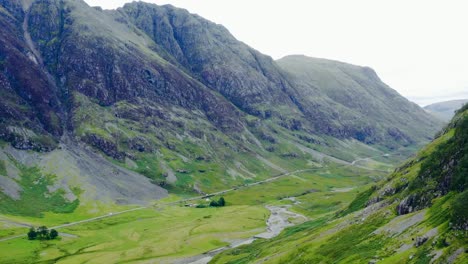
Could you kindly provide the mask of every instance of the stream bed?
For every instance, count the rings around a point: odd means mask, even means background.
[[[283,205],[279,206],[267,205],[266,207],[271,213],[266,223],[267,227],[266,231],[249,238],[236,241],[227,246],[223,247],[207,252],[203,254],[181,260],[174,262],[177,264],[206,264],[216,255],[226,250],[238,247],[244,245],[250,244],[257,239],[269,239],[274,237],[280,234],[285,228],[295,225],[295,222],[302,222],[307,220],[306,216],[292,212],[288,210],[292,205]]]

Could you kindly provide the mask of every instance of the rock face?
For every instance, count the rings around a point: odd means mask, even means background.
[[[54,145],[52,140],[63,132],[59,119],[58,111],[60,103],[46,74],[25,42],[22,26],[25,17],[20,5],[13,1],[1,1],[2,6],[0,14],[0,88],[2,96],[0,98],[0,137],[10,142],[15,146],[22,149],[48,150]]]
[[[283,59],[279,63],[238,41],[223,27],[180,9],[170,6],[159,6],[140,2],[128,4],[114,12],[91,8],[82,1],[52,0],[36,0],[26,11],[18,1],[2,1],[1,29],[3,34],[1,49],[2,59],[0,80],[5,94],[0,111],[2,119],[13,125],[26,122],[25,127],[41,135],[60,136],[64,128],[60,121],[70,114],[74,101],[74,91],[96,100],[100,105],[109,106],[123,100],[136,102],[138,98],[144,98],[156,104],[202,111],[207,119],[217,127],[226,130],[240,131],[244,125],[241,117],[244,113],[265,118],[275,117],[282,126],[292,130],[302,130],[313,133],[322,133],[344,138],[354,138],[369,143],[378,143],[390,138],[401,144],[408,144],[429,138],[438,126],[418,108],[384,85],[370,68],[352,68],[345,65],[319,62],[320,72],[310,72],[309,76],[320,83],[305,85],[309,80],[298,80],[297,75],[304,74],[290,65],[296,57]],[[333,78],[345,74],[352,76],[340,83],[332,82]],[[12,138],[2,125],[2,139]],[[292,79],[282,70],[297,73]],[[348,72],[338,73],[347,67]],[[28,34],[33,43],[28,44]],[[310,70],[305,66],[299,70]]]
[[[269,104],[276,104],[283,105],[293,112],[297,111],[298,107],[295,103],[297,95],[273,60],[257,51],[238,41],[222,25],[217,25],[198,16],[191,14],[184,10],[167,5],[161,7],[140,2],[126,5],[118,11],[127,15],[130,21],[150,37],[168,53],[172,55],[173,59],[192,75],[208,87],[218,91],[240,109],[252,115],[266,115],[264,107]]]

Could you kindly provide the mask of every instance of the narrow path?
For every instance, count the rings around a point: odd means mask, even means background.
[[[373,158],[380,157],[387,157],[391,155],[389,153],[385,153],[381,155],[372,156],[370,157],[360,158],[355,160],[351,162],[351,165],[354,165],[352,166],[356,165],[357,162],[362,161],[368,160]]]

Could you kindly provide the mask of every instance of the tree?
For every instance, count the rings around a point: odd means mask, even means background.
[[[28,238],[29,240],[33,240],[36,239],[37,235],[37,233],[34,227],[31,227],[28,233],[27,232]]]
[[[218,201],[218,205],[221,206],[225,206],[225,200],[222,196]]]
[[[225,206],[225,200],[222,196],[218,201],[213,200],[210,202],[210,206],[213,207],[221,207]]]
[[[50,239],[56,239],[54,238],[58,237],[58,233],[55,229],[51,229],[50,232]]]
[[[47,227],[46,226],[42,226],[37,229],[38,238],[43,239],[49,239],[49,231]]]

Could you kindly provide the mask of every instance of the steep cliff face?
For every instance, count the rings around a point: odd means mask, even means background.
[[[218,91],[241,109],[252,115],[267,117],[278,117],[287,128],[300,128],[309,132],[326,134],[342,138],[354,138],[367,143],[385,142],[390,146],[407,145],[423,139],[430,139],[440,124],[414,104],[409,102],[382,82],[372,69],[341,63],[298,56],[289,56],[276,62],[238,41],[223,27],[210,22],[200,17],[170,6],[156,6],[139,2],[126,5],[119,10],[134,24],[149,36],[179,64],[208,87]],[[417,128],[422,125],[428,129],[422,130]],[[275,109],[269,106],[275,104]]]
[[[0,41],[0,89],[2,93],[0,100],[0,117],[1,121],[0,132],[1,137],[20,149],[50,150],[55,147],[54,139],[62,133],[62,129],[58,115],[60,103],[46,73],[26,42],[23,27],[25,16],[20,4],[13,1],[4,1],[0,11],[0,32],[1,36]]]
[[[31,6],[29,24],[33,40],[39,44],[39,48],[49,69],[66,96],[73,100],[73,90],[95,99],[102,105],[108,106],[123,100],[133,100],[137,98],[144,98],[158,104],[179,106],[191,110],[200,110],[204,112],[209,120],[222,127],[239,129],[238,111],[228,102],[223,98],[210,91],[177,68],[161,59],[158,54],[151,51],[151,47],[155,45],[148,37],[134,33],[132,29],[117,21],[110,15],[99,10],[88,7],[83,1],[47,1],[37,1]]]
[[[159,6],[139,2],[127,4],[119,10],[134,24],[149,36],[191,74],[207,86],[219,92],[241,109],[250,114],[259,116],[271,115],[271,113],[282,114],[267,106],[273,104],[285,107],[289,113],[301,114],[295,102],[295,94],[280,70],[271,58],[260,53],[235,39],[223,26],[215,24],[189,12],[169,5]]]

